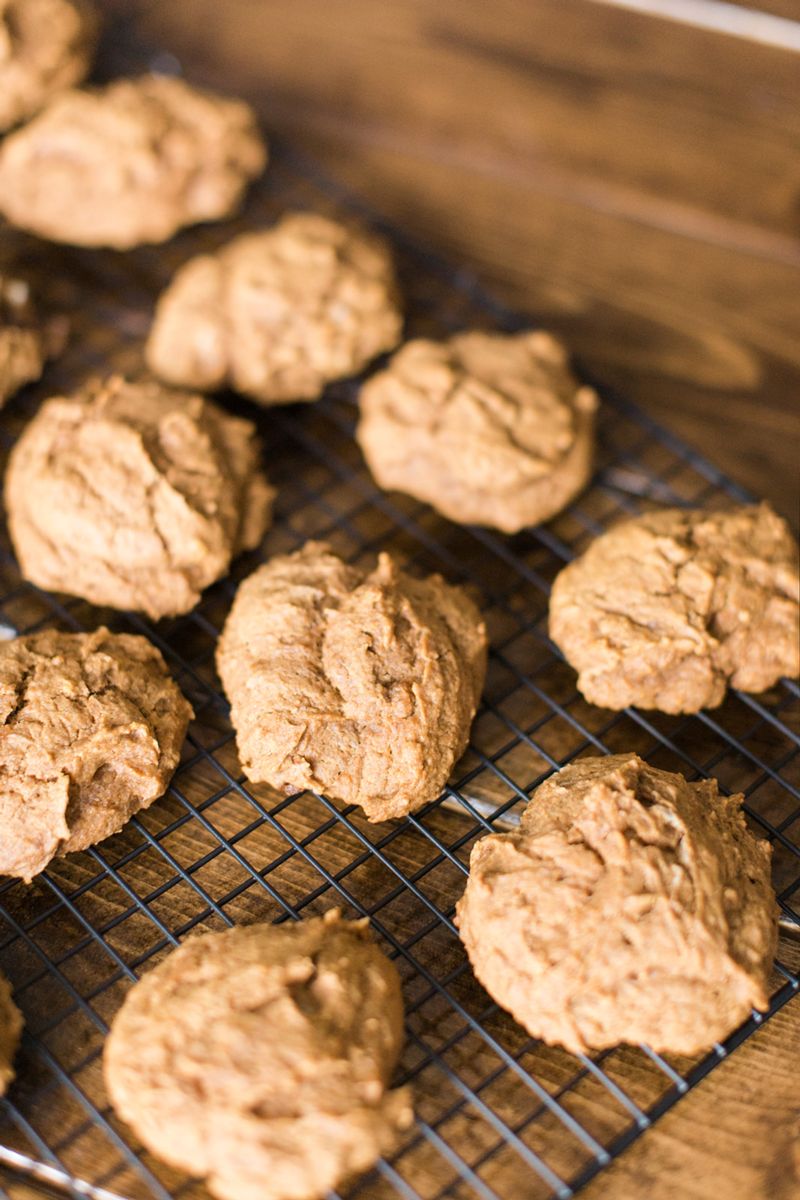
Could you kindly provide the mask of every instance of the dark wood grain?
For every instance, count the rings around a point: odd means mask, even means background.
[[[278,122],[308,122],[316,111],[364,128],[412,135],[417,145],[435,153],[445,147],[468,164],[480,161],[533,174],[566,171],[606,209],[642,205],[645,220],[678,220],[684,204],[789,235],[798,231],[800,109],[797,104],[797,56],[777,49],[584,0],[463,0],[440,3],[405,0],[340,0],[333,8],[324,0],[275,0],[267,5],[245,0],[176,0],[151,9],[146,24],[156,38],[219,82],[268,101],[267,116]]]
[[[800,1117],[796,1067],[800,1057],[800,1021],[791,1009],[779,1015],[676,1106],[654,1129],[586,1189],[584,1200],[656,1200],[671,1195],[694,1200],[795,1200],[800,1194]]]

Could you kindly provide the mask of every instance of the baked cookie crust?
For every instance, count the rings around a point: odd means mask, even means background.
[[[163,794],[176,767],[192,710],[168,672],[160,652],[141,636],[111,633],[104,627],[87,634],[47,630],[0,644],[0,875],[16,876],[30,882],[55,856],[81,850],[119,831],[134,813],[150,805]]]
[[[291,213],[270,229],[238,237],[211,255],[201,255],[184,264],[159,300],[146,350],[149,367],[165,382],[206,391],[230,387],[266,405],[318,398],[329,381],[356,374],[377,355],[396,346],[403,329],[394,271],[389,248],[377,237],[315,213]]]
[[[574,379],[563,344],[549,334],[539,331],[511,335],[477,332],[461,333],[442,343],[419,339],[405,344],[392,358],[387,369],[373,376],[361,389],[357,438],[375,481],[384,489],[405,492],[427,503],[453,521],[494,527],[508,534],[549,519],[563,509],[587,484],[592,470],[596,393]]]
[[[700,509],[669,509],[626,520],[593,541],[585,553],[559,573],[551,592],[549,634],[578,673],[578,688],[589,702],[616,710],[632,705],[672,713],[691,713],[720,705],[729,686],[758,694],[784,677],[800,674],[800,572],[797,543],[785,521],[764,504],[719,512]]]
[[[408,1089],[386,1090],[402,1044],[403,1005],[397,969],[370,940],[366,921],[344,922],[334,909],[323,917],[277,925],[254,925],[192,938],[157,965],[129,993],[113,1024],[104,1052],[105,1079],[112,1104],[152,1152],[171,1165],[201,1177],[219,1200],[314,1200],[346,1178],[369,1168],[381,1154],[389,1151],[412,1119]]]
[[[467,888],[457,908],[457,924],[476,975],[497,1002],[513,1014],[531,1035],[579,1054],[624,1042],[643,1043],[660,1052],[696,1054],[729,1035],[755,1009],[767,1009],[769,972],[776,952],[778,911],[770,881],[770,846],[749,833],[740,807],[743,796],[723,797],[713,779],[690,784],[680,775],[653,768],[632,754],[582,759],[550,777],[533,793],[517,831],[483,837],[472,850]]]
[[[0,132],[4,132],[35,114],[57,93],[82,82],[88,73],[93,59],[97,39],[98,21],[96,9],[88,0],[0,0]]]
[[[370,821],[399,817],[438,797],[466,745],[485,677],[487,648],[486,630],[477,608],[464,591],[436,575],[420,580],[405,573],[384,553],[372,572],[343,562],[326,544],[310,542],[295,554],[273,558],[241,584],[218,644],[216,665],[230,702],[240,759],[247,778],[290,792],[311,789],[339,801],[361,805]]]
[[[104,246],[124,250],[140,244],[164,242],[183,226],[227,217],[236,209],[248,182],[263,172],[267,154],[251,108],[245,103],[196,89],[177,78],[148,75],[117,81],[101,89],[68,90],[55,97],[28,125],[9,136],[0,149],[0,210],[12,224],[53,241],[86,246]]]
[[[11,452],[4,488],[9,528],[23,575],[41,587],[84,597],[94,604],[145,612],[153,619],[187,612],[198,602],[202,590],[227,572],[231,558],[258,544],[269,523],[273,493],[258,465],[259,451],[253,424],[232,416],[201,396],[171,391],[154,382],[129,382],[115,375],[104,381],[93,381],[74,397],[48,399],[25,429]]]

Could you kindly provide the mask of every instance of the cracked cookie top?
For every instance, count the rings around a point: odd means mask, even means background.
[[[297,553],[273,558],[241,584],[217,647],[218,670],[230,702],[241,763],[248,777],[291,792],[312,789],[344,802],[360,804],[371,821],[401,816],[438,797],[454,765],[465,748],[486,674],[487,632],[477,608],[463,590],[435,575],[421,580],[405,573],[384,553],[372,572],[343,562],[326,544],[309,542]]]
[[[88,73],[94,53],[97,31],[97,16],[94,6],[87,0],[0,0],[0,131],[4,131],[31,117],[55,94],[82,81]]]
[[[188,611],[197,603],[202,590],[227,572],[232,556],[257,544],[269,522],[273,494],[258,466],[258,445],[252,423],[229,415],[204,397],[172,391],[152,382],[128,382],[117,376],[90,384],[73,397],[47,400],[21,435],[10,456],[5,487],[9,529],[24,576],[42,587],[84,597],[94,604],[142,611],[155,619]]]
[[[378,238],[317,214],[292,212],[271,229],[238,237],[212,255],[200,255],[183,266],[160,298],[146,350],[149,367],[168,383],[206,390],[229,386],[265,404],[317,399],[327,382],[359,372],[371,359],[399,342],[402,326],[392,261],[387,246]]]
[[[387,369],[373,376],[361,389],[357,438],[373,475],[381,487],[405,492],[425,501],[455,522],[493,526],[509,534],[554,516],[585,486],[591,471],[596,393],[580,385],[570,370],[564,345],[548,333],[536,331],[511,335],[477,332],[459,333],[444,343],[418,339],[405,344],[392,358]]]
[[[165,241],[184,225],[224,218],[236,208],[247,182],[261,173],[267,157],[251,108],[242,101],[225,98],[192,87],[178,78],[149,75],[121,80],[100,89],[70,90],[59,94],[35,119],[5,140],[0,151],[0,209],[11,223],[48,239],[72,244],[127,249],[139,244]]]
[[[578,673],[578,688],[590,702],[615,710],[631,705],[673,713],[693,712],[720,704],[729,685],[748,692],[762,692],[783,677],[800,673],[800,585],[797,543],[785,521],[764,504],[720,512],[672,509],[648,513],[620,523],[594,541],[583,555],[563,569],[555,581],[550,600],[550,635]]]
[[[344,921],[333,909],[321,917],[275,925],[257,924],[191,938],[168,956],[130,990],[105,1044],[104,1073],[112,1104],[152,1152],[170,1164],[204,1178],[211,1193],[222,1200],[315,1200],[392,1149],[413,1118],[408,1089],[388,1090],[389,1080],[402,1046],[403,1008],[398,971],[370,939],[366,921]]]
[[[192,710],[169,674],[161,654],[145,638],[134,635],[116,635],[103,628],[81,635],[48,630],[0,643],[0,873],[30,879],[43,870],[55,855],[81,850],[120,830],[130,817],[162,795],[176,767]]]
[[[726,1037],[754,1008],[765,1009],[769,1002],[769,975],[777,944],[777,907],[770,881],[770,846],[749,832],[741,808],[742,796],[721,796],[715,779],[690,783],[680,775],[657,769],[630,754],[579,760],[548,778],[532,795],[516,831],[484,837],[472,848],[467,888],[457,907],[457,925],[476,975],[497,1002],[512,1013],[531,1035],[579,1054],[625,1042],[644,1042],[655,1050],[694,1055]]]

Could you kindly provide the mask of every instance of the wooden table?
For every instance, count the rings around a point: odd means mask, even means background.
[[[800,448],[800,19],[798,0],[761,0],[765,23],[712,0],[693,6],[696,24],[667,20],[658,11],[679,6],[652,0],[649,12],[631,12],[622,0],[330,0],[171,0],[171,4],[108,6],[135,16],[138,33],[175,53],[191,78],[258,100],[268,128],[310,148],[337,176],[395,221],[475,272],[501,295],[566,337],[587,374],[632,399],[797,523]],[[677,1195],[705,1200],[788,1200],[799,1195],[800,1004],[787,1007],[587,1188],[586,1200],[660,1200]]]

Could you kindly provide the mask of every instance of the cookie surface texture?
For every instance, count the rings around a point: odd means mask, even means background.
[[[164,242],[183,226],[228,217],[237,207],[248,182],[261,174],[267,157],[252,109],[243,102],[201,91],[176,78],[149,75],[115,82],[100,89],[73,89],[59,94],[28,125],[8,136],[0,150],[0,209],[11,223],[49,240],[84,246],[104,246],[124,250],[140,244]]]
[[[94,6],[86,0],[0,0],[0,133],[35,115],[55,94],[83,81],[89,70],[93,58],[97,36],[97,15]]]
[[[384,489],[407,492],[458,523],[491,526],[509,534],[557,515],[587,484],[592,470],[596,393],[574,379],[563,344],[547,333],[538,331],[511,335],[476,332],[458,334],[446,342],[409,341],[392,358],[387,369],[372,377],[361,389],[357,439],[376,482]]]
[[[728,686],[755,694],[800,671],[800,580],[797,543],[785,521],[764,504],[719,511],[669,509],[626,520],[594,540],[584,554],[561,571],[554,584],[550,601],[549,634],[578,672],[578,688],[589,702],[615,710],[630,705],[672,713],[690,713],[721,704]]]
[[[267,405],[290,401],[318,399],[327,382],[357,373],[376,355],[397,345],[402,328],[392,259],[381,239],[312,213],[291,213],[273,228],[240,236],[211,255],[200,255],[183,266],[160,298],[146,351],[149,367],[166,382],[205,391],[228,386]]]
[[[374,571],[348,565],[325,544],[307,543],[300,552],[272,559],[241,584],[218,645],[217,664],[230,703],[240,759],[247,777],[289,792],[311,789],[343,802],[360,804],[371,821],[401,816],[438,797],[468,739],[486,671],[486,631],[477,608],[465,592],[434,575],[422,580],[406,575],[388,555],[381,555]]]
[[[80,634],[47,630],[0,643],[0,762],[3,771],[0,792],[0,874],[30,879],[44,869],[54,856],[86,848],[120,830],[133,814],[150,805],[163,794],[176,767],[192,710],[170,675],[159,651],[139,635],[114,634],[104,628]]]
[[[89,384],[73,397],[46,400],[23,432],[11,453],[4,490],[10,533],[24,576],[44,589],[78,595],[95,604],[144,612],[153,619],[187,612],[198,602],[202,590],[227,573],[232,556],[259,543],[270,520],[273,493],[259,467],[259,448],[251,422],[231,416],[202,396],[172,391],[156,383],[134,383],[113,377]]]
[[[277,925],[254,925],[192,938],[162,961],[129,992],[106,1042],[104,1064],[106,1082],[113,1105],[152,1152],[170,1164],[203,1178],[218,1200],[314,1200],[350,1176],[369,1168],[381,1154],[391,1149],[412,1118],[408,1089],[386,1090],[402,1045],[403,1005],[397,970],[371,940],[364,923],[343,921],[334,910],[323,917]]]
[[[632,754],[582,759],[550,777],[534,793],[515,832],[486,836],[473,847],[467,888],[457,908],[457,924],[476,975],[497,1002],[509,1011],[531,1035],[579,1054],[624,1042],[642,1042],[659,1051],[694,1055],[731,1033],[755,1009],[768,1007],[768,979],[777,944],[777,907],[770,880],[770,847],[747,830],[739,796],[723,797],[713,779],[691,784],[680,775],[653,768]]]
[[[0,407],[23,386],[40,378],[47,359],[55,355],[62,349],[67,330],[66,322],[58,317],[44,320],[40,317],[33,302],[29,283],[24,279],[6,271],[0,273]]]

